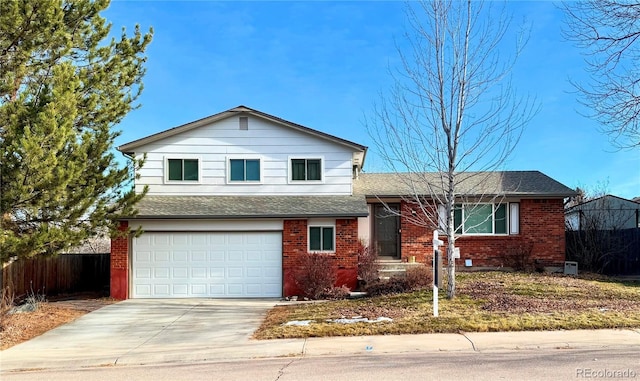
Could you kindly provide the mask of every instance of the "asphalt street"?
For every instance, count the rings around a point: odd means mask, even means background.
[[[472,352],[415,353],[407,354],[379,354],[371,353],[366,355],[307,357],[244,360],[220,362],[206,362],[190,364],[171,364],[147,366],[115,366],[69,370],[62,369],[7,373],[2,376],[2,381],[47,380],[53,381],[120,380],[178,381],[183,380],[260,380],[283,381],[303,380],[316,381],[345,380],[353,381],[388,380],[412,381],[417,380],[589,380],[597,379],[616,380],[640,379],[640,365],[637,348],[620,349],[574,350],[561,349],[496,351],[486,353]]]

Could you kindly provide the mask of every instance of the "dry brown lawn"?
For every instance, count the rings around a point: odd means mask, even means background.
[[[560,275],[489,272],[459,273],[457,277],[457,296],[451,300],[446,299],[444,291],[440,291],[439,306],[439,317],[433,317],[432,291],[425,290],[408,293],[355,300],[348,300],[276,307],[269,312],[255,337],[259,339],[386,334],[443,333],[468,332],[612,328],[640,328],[640,282],[614,282],[601,277],[579,278]],[[342,324],[328,321],[356,316],[374,319],[382,316],[392,318],[393,322]],[[283,324],[295,320],[312,320],[310,326],[287,326]]]

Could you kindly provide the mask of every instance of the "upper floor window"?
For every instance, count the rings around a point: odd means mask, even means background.
[[[291,181],[322,181],[322,160],[315,158],[311,159],[302,158],[298,159],[291,159]]]
[[[469,234],[508,234],[509,225],[507,215],[507,204],[477,203],[472,203],[468,204],[460,204],[455,206],[454,213],[454,224],[456,233]]]
[[[260,159],[229,159],[229,181],[234,182],[257,182],[261,181],[260,168]]]
[[[167,171],[167,179],[170,181],[199,181],[199,159],[167,159],[168,170]]]

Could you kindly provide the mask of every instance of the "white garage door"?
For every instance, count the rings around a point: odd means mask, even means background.
[[[282,236],[280,232],[149,232],[133,239],[132,254],[132,298],[221,297],[235,298],[248,297],[280,297],[282,293]]]

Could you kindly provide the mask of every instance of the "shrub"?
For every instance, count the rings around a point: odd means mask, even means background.
[[[433,272],[432,267],[428,266],[425,264],[421,264],[406,268],[406,277],[409,289],[413,290],[417,290],[424,289],[430,287],[433,283]]]
[[[533,263],[531,259],[531,255],[533,250],[533,242],[519,242],[509,246],[506,253],[505,258],[505,266],[510,267],[515,271],[530,271],[532,267]]]
[[[359,242],[358,247],[357,255],[358,261],[358,279],[366,284],[368,284],[375,281],[379,279],[378,273],[377,252],[374,248],[370,246],[366,246],[361,242]]]
[[[369,296],[376,296],[402,293],[410,290],[409,284],[406,277],[395,277],[385,280],[377,280],[373,282],[366,285],[365,290]]]
[[[338,287],[332,287],[324,292],[322,296],[323,299],[334,300],[338,300],[345,299],[350,296],[351,292],[349,288],[345,285]]]
[[[314,299],[321,299],[323,295],[333,288],[337,278],[337,273],[333,263],[333,257],[325,254],[305,253],[300,256],[298,268],[294,276],[296,284],[307,298]]]

